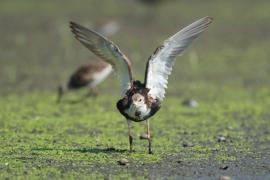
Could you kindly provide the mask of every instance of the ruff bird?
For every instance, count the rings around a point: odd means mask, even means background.
[[[96,96],[97,94],[95,91],[95,87],[99,84],[109,76],[113,69],[111,65],[107,63],[100,60],[94,63],[90,63],[85,65],[80,66],[71,76],[69,80],[66,85],[60,85],[58,89],[58,97],[57,101],[60,102],[62,97],[65,92],[73,90],[78,90],[82,88],[87,87],[89,88],[89,92],[85,95],[88,96]]]
[[[122,96],[116,105],[120,113],[126,118],[128,126],[129,144],[130,153],[133,151],[133,137],[131,131],[131,121],[137,122],[146,121],[146,134],[143,139],[148,140],[148,153],[152,154],[151,144],[151,140],[149,122],[149,118],[156,114],[156,113],[160,108],[165,95],[165,90],[167,87],[168,77],[171,73],[173,65],[177,56],[182,55],[184,50],[190,45],[193,40],[197,38],[200,34],[206,30],[213,19],[210,17],[204,17],[184,28],[169,38],[160,46],[155,50],[154,54],[149,57],[146,66],[144,83],[133,79],[131,64],[129,60],[112,41],[101,35],[74,22],[70,22],[70,27],[76,38],[78,40],[87,48],[102,59],[111,64],[116,71],[120,82]]]
[[[97,92],[95,90],[96,86],[106,79],[110,74],[112,72],[112,68],[111,65],[103,61],[97,60],[94,62],[92,62],[81,66],[76,69],[71,75],[69,79],[65,85],[59,85],[58,89],[58,93],[57,102],[60,103],[62,98],[65,93],[65,92],[73,90],[78,90],[82,88],[89,88],[89,92],[84,96],[83,95],[82,101],[85,97],[92,96],[97,96]],[[103,26],[97,29],[97,31],[105,36],[111,36],[115,34],[119,31],[120,27],[119,23],[116,21],[111,20],[111,21],[106,22]]]

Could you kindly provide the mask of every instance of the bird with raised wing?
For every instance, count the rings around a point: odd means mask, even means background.
[[[79,66],[71,75],[66,83],[64,84],[59,85],[58,89],[58,93],[57,102],[60,103],[63,96],[66,92],[78,90],[83,88],[87,88],[89,89],[87,94],[83,96],[81,100],[84,100],[85,98],[90,96],[95,97],[98,95],[97,90],[96,92],[96,87],[108,77],[112,71],[113,70],[111,65],[101,60],[97,59],[95,60],[90,60],[93,62]],[[120,27],[119,23],[116,21],[111,20],[111,21],[106,22],[102,27],[98,28],[97,27],[97,31],[105,36],[111,36],[115,34],[119,31]]]
[[[88,29],[80,25],[73,22],[70,23],[71,30],[75,34],[75,38],[81,42],[86,47],[95,54],[107,62],[111,64],[116,71],[120,81],[122,97],[117,103],[117,108],[122,115],[127,119],[129,139],[130,151],[133,152],[133,137],[131,133],[131,122],[134,121],[136,122],[147,121],[147,126],[145,138],[148,140],[148,151],[150,155],[152,153],[151,144],[151,140],[149,124],[149,118],[156,114],[156,112],[160,109],[161,103],[165,96],[165,90],[167,87],[168,77],[171,73],[176,57],[183,54],[183,52],[191,43],[195,39],[203,32],[206,30],[213,19],[210,17],[204,17],[187,26],[166,40],[165,40],[163,44],[157,48],[153,55],[148,59],[145,74],[145,79],[143,83],[137,80],[134,80],[132,74],[131,64],[129,60],[112,41],[94,31]]]

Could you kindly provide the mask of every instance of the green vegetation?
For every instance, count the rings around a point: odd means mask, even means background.
[[[8,177],[13,176],[26,177],[40,176],[44,178],[49,177],[55,178],[66,177],[81,177],[103,176],[104,169],[108,171],[105,175],[113,174],[121,177],[125,171],[128,177],[143,170],[140,175],[147,177],[148,166],[163,162],[170,157],[175,157],[174,162],[180,160],[184,162],[214,159],[216,161],[236,161],[251,156],[255,152],[260,153],[268,149],[265,143],[270,139],[267,115],[270,99],[262,99],[258,102],[254,100],[237,100],[233,99],[212,101],[200,101],[200,106],[196,108],[183,107],[180,102],[184,99],[168,98],[163,105],[163,109],[151,120],[155,154],[151,156],[147,154],[146,142],[140,141],[138,135],[144,132],[144,126],[134,122],[134,132],[136,136],[136,152],[131,154],[127,151],[128,147],[127,126],[124,119],[119,115],[114,106],[115,99],[108,96],[101,96],[96,99],[89,99],[83,103],[73,104],[65,102],[59,105],[55,104],[55,98],[53,94],[47,93],[43,94],[35,93],[34,94],[21,96],[13,95],[1,98],[1,117],[1,138],[1,177]],[[123,158],[128,159],[130,169],[122,167],[116,163]],[[219,136],[227,137],[226,142],[217,142]],[[183,142],[191,142],[193,147],[182,147]]]
[[[252,176],[265,177],[269,176],[270,158],[270,127],[269,123],[270,91],[270,65],[269,61],[270,53],[269,18],[270,2],[266,1],[255,2],[246,0],[234,1],[177,1],[165,2],[155,7],[151,7],[129,1],[94,0],[90,1],[67,1],[63,7],[61,2],[27,0],[23,1],[0,1],[1,34],[0,73],[0,179],[57,179],[61,178],[70,179],[123,179],[135,177],[141,179],[170,177],[175,180],[181,177],[215,177],[225,173],[237,177],[247,177]],[[113,19],[120,24],[120,32],[111,38],[132,61],[134,65],[135,76],[142,80],[146,60],[156,47],[169,35],[195,20],[206,15],[214,16],[215,20],[209,29],[183,56],[178,58],[169,82],[167,97],[163,103],[160,111],[150,121],[155,155],[147,155],[147,142],[139,139],[139,135],[145,132],[144,124],[134,123],[135,145],[136,152],[131,154],[127,151],[128,147],[127,125],[124,118],[116,110],[115,104],[118,99],[118,85],[115,78],[111,77],[98,87],[100,94],[96,99],[88,99],[80,103],[71,103],[73,99],[78,99],[83,92],[67,94],[62,104],[56,104],[56,88],[60,82],[64,82],[73,70],[94,56],[75,40],[68,27],[68,21],[73,20],[90,27],[97,27]],[[182,102],[188,98],[195,99],[199,104],[198,108],[183,107]],[[130,165],[120,166],[117,161],[127,159]],[[225,142],[218,142],[218,137],[225,137]],[[222,170],[222,165],[228,165],[228,170]],[[183,147],[183,143],[189,143],[191,147]]]

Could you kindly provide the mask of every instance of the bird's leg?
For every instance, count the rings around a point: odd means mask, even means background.
[[[81,102],[85,100],[87,99],[85,98],[92,97],[96,97],[97,96],[97,92],[92,88],[90,88],[87,93],[80,98],[77,102]]]
[[[94,88],[90,88],[88,94],[87,92],[87,96],[95,97],[99,94],[97,92]]]
[[[63,95],[64,95],[64,91],[65,91],[63,86],[61,84],[58,88],[58,92],[57,103],[60,103]]]
[[[145,120],[147,121],[147,132],[148,146],[148,152],[149,154],[153,154],[151,147],[151,142],[150,129],[149,120]]]
[[[129,138],[130,152],[133,152],[133,138],[131,132],[131,121],[127,119],[128,127]]]
[[[146,127],[146,134],[140,136],[140,139],[147,140],[148,142],[148,152],[149,154],[153,154],[151,147],[151,142],[150,129],[149,120],[146,120],[146,124],[147,122]]]

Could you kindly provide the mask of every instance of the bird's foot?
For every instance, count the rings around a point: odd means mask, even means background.
[[[133,150],[135,149],[131,149],[130,148],[129,153],[133,153],[137,151]]]
[[[87,94],[87,97],[91,97],[96,98],[98,95],[98,93],[94,92]]]
[[[98,92],[96,90],[92,89],[90,89],[90,90],[86,95],[87,97],[91,97],[96,98],[98,96]]]
[[[155,153],[151,150],[149,150],[148,154],[153,154]]]
[[[148,134],[142,134],[144,135],[140,135],[140,140],[148,140],[150,138]]]

